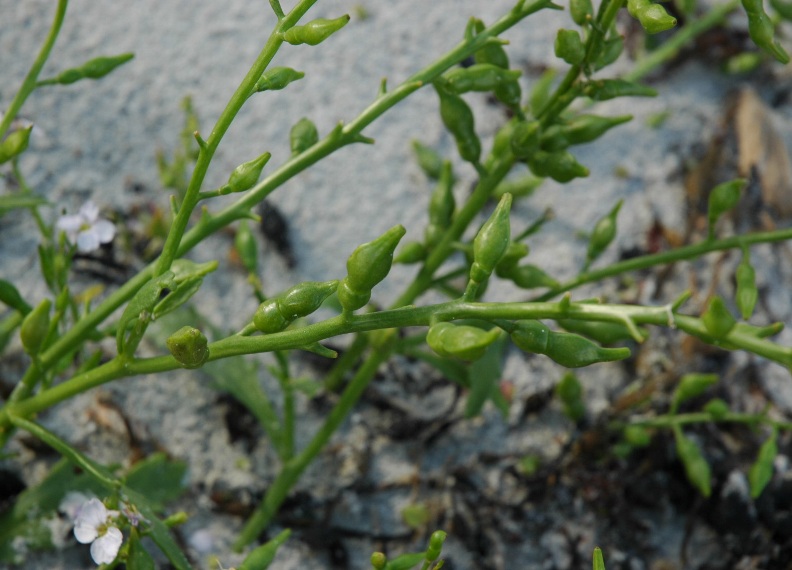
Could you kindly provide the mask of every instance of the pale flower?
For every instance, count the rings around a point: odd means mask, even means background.
[[[115,559],[123,541],[123,536],[120,530],[111,524],[113,518],[120,516],[117,511],[108,510],[100,500],[93,498],[82,506],[75,521],[74,534],[77,541],[83,544],[91,543],[90,551],[92,559],[98,564],[109,564]]]
[[[99,208],[91,201],[87,201],[80,209],[78,214],[61,216],[56,223],[56,228],[65,232],[68,239],[71,243],[76,244],[79,251],[85,253],[98,249],[100,245],[112,241],[116,231],[115,227],[110,221],[99,218]]]

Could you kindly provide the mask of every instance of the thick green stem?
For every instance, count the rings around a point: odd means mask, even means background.
[[[8,129],[27,98],[35,89],[38,76],[48,58],[56,40],[63,22],[68,4],[68,0],[59,0],[56,10],[55,16],[47,37],[23,82],[5,113],[0,121],[0,140],[2,140]]]

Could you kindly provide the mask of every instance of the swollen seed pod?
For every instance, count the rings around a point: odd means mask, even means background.
[[[714,238],[714,231],[715,225],[720,217],[725,213],[734,208],[738,203],[740,199],[742,191],[747,181],[743,179],[736,179],[718,185],[711,190],[708,200],[708,230],[710,239]]]
[[[597,258],[608,247],[615,237],[617,232],[617,219],[618,213],[623,203],[623,200],[619,200],[609,213],[597,222],[591,235],[589,241],[587,253],[587,263],[589,263]]]
[[[298,155],[318,142],[319,138],[317,129],[314,123],[308,119],[304,117],[297,122],[292,128],[290,132],[290,144],[292,156]]]
[[[624,38],[619,35],[615,35],[615,36],[607,39],[603,44],[595,60],[593,67],[594,71],[596,71],[604,68],[616,61],[623,51],[624,45]]]
[[[375,552],[371,555],[370,560],[371,564],[374,570],[383,570],[386,568],[387,560],[386,555],[381,552]]]
[[[631,332],[625,325],[618,323],[590,321],[571,319],[557,319],[556,323],[569,332],[580,334],[601,344],[609,345],[614,343],[633,339]]]
[[[0,144],[0,164],[5,163],[26,150],[28,146],[30,135],[33,127],[32,125],[26,128],[17,130],[10,134]]]
[[[251,188],[257,183],[263,169],[270,158],[271,154],[267,152],[257,158],[240,165],[232,171],[226,186],[229,192],[233,193],[246,191]]]
[[[470,273],[470,280],[475,283],[481,283],[490,276],[508,248],[510,241],[510,227],[509,216],[512,199],[511,194],[504,194],[494,212],[481,228],[475,238],[473,245],[473,261]]]
[[[478,63],[469,67],[452,69],[443,76],[444,87],[456,94],[461,94],[466,92],[475,91],[481,92],[492,91],[496,88],[507,83],[515,82],[521,75],[521,71],[505,69],[490,63]]]
[[[438,530],[433,532],[430,538],[428,547],[425,554],[425,560],[431,562],[432,562],[438,559],[441,553],[444,542],[447,536],[446,531]]]
[[[497,340],[500,334],[500,329],[496,328],[486,331],[477,327],[462,325],[457,325],[447,322],[441,322],[431,326],[427,334],[426,342],[433,351],[442,357],[454,357],[469,361],[477,360],[482,357],[488,346]]]
[[[50,311],[52,303],[50,299],[45,299],[31,311],[26,316],[22,322],[20,329],[20,337],[24,350],[31,355],[36,355],[40,350],[49,330],[50,320]]]
[[[579,33],[575,30],[571,30],[559,29],[554,43],[555,55],[570,65],[579,65],[585,58],[585,47],[580,37]]]
[[[335,292],[338,286],[338,281],[334,280],[322,282],[304,282],[294,286],[277,299],[279,308],[284,318],[291,321],[297,318],[308,316],[317,310],[327,298]]]
[[[557,152],[565,150],[570,144],[561,125],[550,125],[542,134],[540,141],[540,146],[541,150],[549,152]]]
[[[631,351],[627,348],[604,348],[581,336],[574,334],[553,332],[545,325],[539,321],[531,320],[525,320],[516,322],[517,327],[511,334],[512,341],[523,351],[546,355],[556,362],[568,368],[584,367],[595,363],[619,360],[629,357]]]
[[[717,383],[719,378],[717,374],[690,373],[683,376],[680,380],[673,394],[671,408],[673,414],[680,404],[685,401],[696,397],[702,394],[710,387]]]
[[[756,284],[755,270],[750,263],[747,250],[743,254],[741,262],[737,267],[735,277],[737,286],[735,300],[738,308],[744,320],[748,320],[752,314],[758,298],[758,290]]]
[[[428,211],[429,217],[429,221],[425,233],[425,242],[428,247],[433,247],[441,238],[446,229],[450,227],[455,207],[455,201],[453,193],[453,184],[454,182],[451,163],[450,161],[444,161],[439,180],[430,199]]]
[[[431,179],[436,180],[440,178],[444,162],[440,155],[433,149],[424,145],[419,140],[412,140],[412,147],[419,165],[426,175]]]
[[[98,79],[108,74],[116,68],[133,59],[134,54],[130,53],[126,53],[115,56],[103,57],[95,58],[86,62],[81,66],[77,68],[68,69],[60,73],[53,79],[41,82],[47,84],[71,84],[77,81],[85,78],[94,79]]]
[[[570,14],[573,20],[577,25],[582,26],[590,22],[593,17],[594,11],[591,0],[570,0]]]
[[[527,159],[538,150],[540,140],[541,128],[539,121],[532,121],[528,122],[522,121],[516,125],[512,131],[510,142],[511,150],[515,157],[522,159]]]
[[[742,5],[746,12],[749,23],[749,34],[756,45],[768,52],[780,62],[786,64],[790,60],[788,54],[774,38],[774,26],[772,21],[769,16],[765,13],[763,6],[763,0],[742,0]]]
[[[563,133],[570,145],[582,144],[590,142],[595,140],[614,127],[629,121],[632,119],[632,115],[626,115],[614,117],[604,117],[586,114],[576,116],[568,122],[562,127]]]
[[[461,97],[447,90],[435,82],[436,91],[440,100],[440,112],[443,123],[455,139],[460,156],[465,160],[474,164],[478,164],[481,153],[481,144],[475,131],[475,123],[472,111]]]
[[[501,45],[494,43],[488,43],[474,54],[474,61],[478,64],[491,64],[503,69],[509,69],[509,60],[506,52]],[[514,80],[503,83],[494,88],[495,97],[504,104],[512,108],[519,107],[522,94],[521,88],[518,81]],[[474,20],[474,26],[477,32],[484,31],[484,24],[479,20]]]
[[[562,378],[555,388],[555,394],[561,401],[563,405],[565,414],[573,421],[578,422],[584,418],[586,412],[582,397],[583,393],[582,385],[576,375],[568,371]]]
[[[265,334],[270,334],[279,332],[286,328],[290,323],[283,315],[278,305],[278,299],[272,298],[261,303],[254,314],[252,321],[257,330]]]
[[[166,344],[171,354],[184,368],[191,369],[199,368],[209,359],[209,351],[206,337],[197,329],[186,325],[174,333],[166,340]]]
[[[24,300],[15,286],[6,280],[0,279],[0,301],[9,307],[20,312],[24,315],[28,314],[33,308]]]
[[[558,286],[558,281],[553,278],[537,266],[530,264],[525,264],[515,268],[502,277],[512,280],[518,287],[525,289],[529,289],[541,287],[545,287],[552,288]]]
[[[293,45],[307,44],[314,46],[319,44],[348,23],[350,19],[350,15],[346,15],[331,20],[320,18],[311,21],[304,25],[294,26],[281,35],[283,40]]]
[[[385,278],[390,270],[393,260],[393,254],[399,242],[406,232],[404,226],[396,225],[374,240],[359,246],[347,260],[347,275],[338,285],[338,297],[344,311],[354,311],[364,306],[369,301],[373,287]]]
[[[718,296],[714,296],[711,300],[707,308],[701,317],[702,322],[710,335],[717,340],[725,338],[736,324],[736,320],[729,311],[722,298]]]
[[[243,219],[240,223],[235,236],[235,247],[237,252],[244,267],[252,274],[256,275],[258,272],[258,247],[253,233],[247,220]]]
[[[267,90],[279,90],[284,89],[287,85],[304,77],[304,73],[288,67],[274,67],[265,71],[256,83],[254,88],[256,92],[261,92]]]
[[[417,241],[413,241],[404,244],[401,248],[399,252],[394,258],[393,264],[411,264],[425,260],[428,253],[425,244]]]
[[[629,425],[624,430],[624,438],[627,443],[634,447],[647,447],[651,441],[651,434],[645,427],[638,425]]]
[[[589,170],[578,162],[572,154],[565,150],[554,152],[538,151],[527,159],[527,164],[534,175],[541,177],[552,177],[556,182],[565,183],[579,177],[587,177],[589,174]]]
[[[730,411],[729,405],[723,400],[719,398],[714,398],[706,403],[702,409],[705,412],[711,415],[713,420],[718,421],[723,420]]]
[[[584,95],[596,101],[604,101],[619,97],[630,96],[636,96],[653,97],[657,95],[657,91],[655,89],[642,85],[619,79],[605,79],[603,80],[591,81],[586,84],[582,91]]]
[[[506,278],[516,269],[517,265],[521,259],[528,255],[529,249],[527,245],[521,242],[510,242],[505,252],[495,267],[495,272],[498,277]]]
[[[662,32],[672,28],[676,25],[676,19],[669,15],[663,6],[654,3],[649,0],[628,0],[627,5],[628,11],[634,18],[638,19],[642,26],[649,34],[653,34]]]

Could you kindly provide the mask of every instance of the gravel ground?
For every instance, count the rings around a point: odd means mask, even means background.
[[[713,498],[701,500],[687,482],[667,434],[625,460],[607,452],[614,441],[605,424],[619,417],[631,382],[654,387],[652,405],[662,410],[674,379],[686,371],[703,370],[722,374],[717,394],[739,409],[760,409],[767,403],[781,417],[792,413],[792,385],[787,370],[749,356],[705,349],[660,330],[629,361],[580,370],[589,414],[577,424],[567,419],[551,390],[564,371],[547,360],[509,353],[503,375],[514,391],[508,418],[488,406],[479,418],[464,420],[464,393],[429,369],[401,358],[384,368],[355,411],[285,504],[272,531],[291,527],[295,534],[279,553],[276,569],[366,568],[373,549],[394,553],[420,548],[433,528],[448,530],[446,569],[585,569],[594,545],[602,545],[610,569],[715,568],[789,568],[792,489],[788,436],[782,435],[775,479],[759,501],[750,500],[745,474],[763,435],[744,430],[692,429],[713,464]],[[118,218],[168,204],[157,177],[155,150],[175,148],[182,121],[179,101],[189,93],[204,128],[212,124],[274,23],[266,2],[142,1],[124,4],[72,0],[60,40],[43,76],[98,55],[135,51],[135,59],[107,80],[35,92],[21,113],[36,124],[32,148],[20,163],[32,187],[59,207],[73,210],[89,197]],[[592,175],[562,187],[550,182],[515,208],[515,226],[527,224],[548,207],[557,217],[531,242],[531,260],[561,280],[573,277],[585,258],[585,241],[576,237],[623,198],[618,241],[604,256],[603,264],[648,248],[658,226],[684,237],[695,224],[697,210],[685,188],[686,175],[725,130],[729,94],[751,83],[767,106],[768,120],[782,139],[792,143],[792,107],[788,104],[789,73],[770,63],[749,75],[725,75],[718,70],[731,44],[746,41],[738,18],[731,33],[712,36],[649,79],[660,96],[603,103],[595,111],[608,115],[630,112],[635,120],[576,153]],[[276,474],[275,453],[243,406],[215,390],[204,370],[123,380],[82,395],[40,416],[42,423],[101,463],[131,464],[137,449],[160,449],[188,464],[188,492],[171,506],[192,516],[177,533],[198,568],[211,568],[215,554],[227,569],[242,560],[228,550],[244,518]],[[275,163],[287,158],[289,126],[308,115],[324,134],[340,120],[350,121],[373,100],[381,76],[393,86],[455,44],[471,14],[490,22],[512,2],[463,0],[392,2],[322,0],[309,15],[320,18],[352,13],[351,24],[320,48],[285,46],[275,63],[305,71],[306,79],[245,106],[218,153],[206,186],[219,185],[236,164],[269,149]],[[424,89],[368,129],[377,145],[344,149],[289,182],[271,199],[288,224],[293,260],[263,240],[262,281],[269,292],[306,280],[327,280],[343,274],[347,252],[396,223],[405,224],[408,239],[421,237],[430,186],[410,154],[414,137],[450,155],[454,144],[439,122],[436,96]],[[700,305],[713,281],[723,294],[732,295],[730,276],[739,256],[733,255],[643,274],[579,291],[616,301],[664,303],[693,284],[692,312]],[[51,2],[0,0],[0,109],[8,104],[49,26]],[[241,270],[228,259],[232,238],[219,234],[194,251],[194,260],[219,259],[222,268],[207,279],[197,298],[202,316],[219,327],[240,328],[257,307]],[[22,284],[30,302],[46,293],[37,272],[35,226],[28,216],[0,219],[0,277]],[[506,34],[513,65],[523,69],[526,88],[545,67],[557,65],[551,46],[557,28],[570,25],[565,12],[545,12]],[[790,322],[792,311],[790,250],[767,245],[752,252],[762,295],[755,322]],[[74,544],[67,521],[52,521],[57,551],[31,554],[21,568],[92,569],[87,547]],[[19,437],[12,445],[20,456],[2,463],[2,470],[31,483],[41,478],[55,458]],[[333,395],[300,400],[298,443],[306,441],[330,408]],[[485,146],[505,113],[483,97],[472,97]],[[400,266],[377,290],[377,301],[387,305],[410,280],[414,271]],[[18,379],[26,359],[20,349],[3,357],[0,374],[4,389]],[[107,263],[85,260],[74,278],[84,287],[99,279],[92,271]],[[459,198],[476,178],[471,168],[457,164]],[[401,511],[417,506],[427,512],[425,523],[407,526]],[[299,357],[295,364],[307,377],[321,379],[321,365]],[[494,299],[520,297],[516,289],[497,285],[488,294]],[[760,228],[758,210],[733,223]],[[142,259],[116,252],[116,260],[135,268]],[[260,366],[262,385],[273,388],[277,382]],[[668,112],[661,126],[649,129],[647,120]],[[524,469],[526,456],[540,459],[536,471]],[[716,167],[736,172],[733,156]],[[143,350],[162,351],[156,338]],[[788,330],[778,342],[792,344]],[[630,68],[627,58],[614,71]]]

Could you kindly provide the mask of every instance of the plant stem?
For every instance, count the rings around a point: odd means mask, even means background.
[[[12,122],[27,98],[35,89],[38,76],[48,58],[56,40],[63,22],[69,0],[59,0],[53,21],[47,37],[23,82],[5,113],[0,121],[0,140],[2,140]]]

